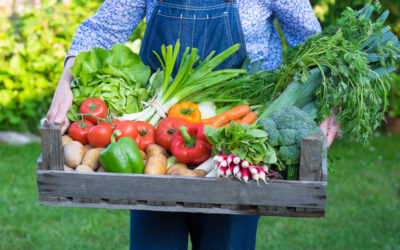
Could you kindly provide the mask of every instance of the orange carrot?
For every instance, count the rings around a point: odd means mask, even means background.
[[[223,124],[219,127],[226,127],[230,126],[230,122],[228,122]]]
[[[246,114],[243,118],[238,121],[239,123],[244,124],[250,124],[254,123],[257,119],[257,117],[256,113],[252,112],[250,112]]]
[[[217,128],[224,124],[225,123],[231,121],[229,120],[234,120],[239,119],[244,116],[248,113],[250,112],[250,107],[247,105],[240,105],[217,116],[207,119],[201,121],[204,126],[209,125],[213,127],[213,128]]]
[[[204,126],[205,125],[210,123],[215,120],[217,120],[215,119],[219,116],[215,116],[207,119],[202,119],[201,122]]]

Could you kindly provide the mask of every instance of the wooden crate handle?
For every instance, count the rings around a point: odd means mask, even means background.
[[[326,155],[324,155],[324,146],[326,149],[326,144],[324,138],[323,132],[319,132],[303,138],[301,145],[301,153],[299,173],[299,180],[317,181],[321,181],[326,180],[327,176]]]
[[[63,155],[62,148],[61,129],[59,125],[51,124],[47,119],[42,122],[41,129],[40,128],[42,151],[43,163],[39,165],[39,169],[50,170],[63,170]]]

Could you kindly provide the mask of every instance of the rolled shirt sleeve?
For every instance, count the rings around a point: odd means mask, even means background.
[[[115,43],[125,43],[129,38],[136,27],[143,19],[146,13],[146,0],[105,0],[94,15],[88,18],[79,25],[72,41],[70,49],[67,53],[67,58],[71,56],[75,56],[84,51],[88,51],[95,47],[100,47],[109,50]]]
[[[321,27],[314,13],[311,5],[309,0],[272,0],[272,8],[274,13],[277,18],[283,33],[290,47],[293,47],[299,44],[304,43],[309,36],[316,33],[321,31]]]

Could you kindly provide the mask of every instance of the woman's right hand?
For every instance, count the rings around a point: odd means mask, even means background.
[[[70,122],[67,117],[67,113],[72,106],[73,94],[71,89],[70,84],[73,78],[69,70],[73,65],[75,58],[71,56],[67,61],[65,65],[64,70],[58,84],[53,97],[50,108],[47,114],[46,118],[52,123],[56,124],[61,125],[61,134],[64,134],[69,126]]]

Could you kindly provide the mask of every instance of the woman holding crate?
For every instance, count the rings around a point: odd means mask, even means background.
[[[147,25],[140,52],[141,59],[154,70],[160,67],[153,51],[160,53],[161,44],[174,44],[180,38],[181,48],[194,47],[199,49],[199,55],[203,57],[213,50],[219,53],[236,43],[240,43],[242,47],[218,67],[223,68],[239,68],[248,55],[253,61],[264,59],[263,68],[273,70],[277,68],[281,62],[282,50],[281,40],[273,22],[276,17],[290,46],[294,46],[305,41],[308,36],[320,31],[320,27],[308,0],[186,0],[106,0],[93,16],[84,21],[78,28],[65,61],[65,68],[57,87],[47,117],[51,122],[62,125],[62,133],[68,128],[69,124],[66,114],[72,104],[73,96],[70,87],[72,76],[68,69],[74,64],[75,56],[94,47],[109,49],[116,43],[125,43],[138,24],[146,17]],[[131,249],[187,249],[189,233],[194,249],[255,249],[258,216],[177,213],[142,211],[131,211]],[[335,123],[335,117],[330,117],[321,124],[329,146],[340,130]],[[178,65],[182,55],[181,53],[178,57]]]

